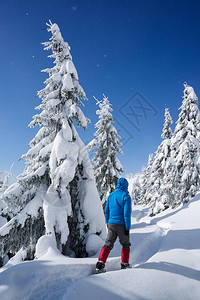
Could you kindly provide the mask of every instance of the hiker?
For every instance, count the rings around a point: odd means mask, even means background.
[[[131,214],[132,210],[131,203],[131,198],[128,192],[128,181],[124,178],[119,178],[117,182],[116,190],[112,193],[108,197],[105,209],[105,217],[108,229],[108,233],[107,238],[104,245],[101,250],[96,267],[97,273],[105,272],[105,264],[109,254],[112,249],[117,238],[118,235],[120,243],[122,245],[121,262],[121,269],[131,268],[129,264],[130,246],[129,231],[131,227]]]

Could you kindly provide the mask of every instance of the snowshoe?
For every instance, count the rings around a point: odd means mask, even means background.
[[[96,274],[105,273],[106,272],[105,265],[102,261],[98,261],[96,265],[96,273],[95,271]]]
[[[129,269],[133,267],[128,263],[123,263],[122,261],[121,265],[121,269]]]

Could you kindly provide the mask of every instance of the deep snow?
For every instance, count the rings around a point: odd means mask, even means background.
[[[147,208],[140,206],[133,206],[131,237],[131,254],[130,261],[134,267],[129,270],[120,270],[120,257],[121,247],[118,240],[109,257],[106,265],[107,273],[97,275],[93,275],[98,254],[91,258],[75,259],[62,256],[59,252],[50,247],[48,252],[43,255],[40,259],[15,265],[16,261],[10,261],[5,267],[1,269],[0,278],[0,299],[9,300],[35,299],[39,300],[48,299],[76,300],[105,299],[103,300],[120,299],[146,299],[150,300],[163,299],[200,300],[200,223],[199,219],[200,205],[200,193],[190,202],[186,205],[175,210],[170,209],[152,218],[147,217]],[[19,252],[19,256],[24,254]]]

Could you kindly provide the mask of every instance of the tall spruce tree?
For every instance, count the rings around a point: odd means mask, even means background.
[[[139,173],[134,174],[136,175],[132,175],[132,176],[127,178],[127,175],[126,178],[129,182],[129,188],[131,197],[134,205],[138,204],[139,202],[140,204],[141,190],[141,174]]]
[[[99,117],[99,121],[94,126],[99,129],[94,133],[95,137],[87,146],[88,150],[94,150],[95,155],[92,161],[93,163],[96,181],[98,191],[103,204],[107,199],[108,195],[115,190],[117,180],[120,176],[123,171],[123,168],[119,160],[116,156],[118,154],[123,154],[123,153],[120,147],[122,144],[119,140],[120,136],[118,134],[116,128],[111,124],[115,121],[111,113],[113,110],[107,96],[103,96],[103,101],[96,101],[100,109],[96,113]]]
[[[165,119],[163,128],[161,137],[164,139],[166,139],[170,140],[172,137],[172,130],[170,126],[172,126],[170,125],[174,123],[173,122],[168,108],[165,108]],[[168,149],[168,152],[170,152],[170,149]]]
[[[161,211],[166,209],[172,205],[174,195],[173,193],[175,185],[176,171],[176,166],[171,157],[171,145],[172,131],[170,126],[173,122],[167,107],[165,110],[165,119],[161,137],[164,139],[156,152],[155,158],[152,167],[151,184],[151,188],[149,192],[149,197],[151,205],[152,204],[150,212],[153,215]]]
[[[163,180],[161,188],[162,197],[161,201],[161,205],[160,209],[159,206],[157,209],[158,211],[174,205],[174,196],[175,198],[174,192],[176,188],[177,182],[177,169],[176,164],[174,160],[171,155],[171,141],[173,134],[170,126],[173,122],[169,112],[167,108],[165,110],[165,120],[162,137],[166,140],[167,147],[166,150],[166,159],[167,157],[163,171]]]
[[[142,169],[140,178],[141,187],[140,196],[140,200],[139,202],[143,204],[148,204],[150,201],[149,196],[150,198],[150,194],[149,192],[152,184],[151,179],[152,166],[154,161],[154,159],[153,154],[150,154],[148,160],[148,164],[146,168],[144,166]]]
[[[199,163],[200,151],[200,114],[198,106],[198,99],[192,87],[191,87],[184,83],[184,95],[182,104],[180,108],[181,112],[180,112],[179,116],[172,141],[172,156],[177,166],[178,171],[177,182],[177,186],[175,192],[176,197],[174,205],[187,202],[195,195],[199,187],[200,181],[200,167]]]
[[[137,203],[141,204],[145,204],[144,195],[145,197],[147,186],[147,179],[146,175],[147,171],[147,167],[143,166],[140,174],[140,187],[139,202]]]
[[[3,177],[3,173],[0,169],[0,195],[1,197],[1,193],[2,195],[8,187],[12,176],[13,176],[12,169],[14,164],[13,163],[9,171],[4,171],[6,174],[4,178]]]
[[[35,116],[29,127],[42,126],[29,145],[31,149],[22,157],[26,162],[26,167],[24,171],[18,178],[17,182],[9,187],[1,197],[6,205],[4,212],[9,222],[0,229],[1,257],[11,252],[13,256],[22,248],[24,259],[34,259],[36,245],[44,243],[44,248],[47,239],[64,254],[76,257],[84,257],[92,254],[98,250],[98,245],[91,247],[91,240],[101,240],[105,238],[105,224],[103,212],[96,185],[92,167],[85,146],[79,137],[72,120],[76,120],[77,125],[85,129],[89,121],[84,115],[79,106],[83,105],[81,98],[85,100],[86,96],[84,90],[79,84],[77,72],[73,63],[69,45],[63,40],[58,25],[50,23],[47,29],[52,35],[49,42],[43,43],[45,49],[53,52],[49,57],[54,59],[54,67],[42,70],[50,76],[45,82],[46,87],[37,93],[42,103],[36,108],[43,111]]]

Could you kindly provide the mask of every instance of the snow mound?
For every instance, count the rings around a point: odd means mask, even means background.
[[[133,299],[175,300],[179,299],[188,300],[200,300],[200,286],[199,282],[200,278],[200,225],[199,221],[200,201],[200,195],[197,195],[193,200],[183,207],[179,207],[175,210],[169,209],[152,218],[147,216],[148,208],[140,206],[133,206],[132,223],[132,227],[130,232],[131,244],[131,262],[134,268],[127,270],[120,270],[120,262],[121,246],[117,240],[114,248],[111,252],[106,265],[107,273],[91,276],[94,272],[97,259],[99,252],[94,257],[78,259],[66,257],[54,251],[54,246],[51,242],[51,236],[45,236],[40,239],[37,246],[37,250],[38,260],[2,267],[0,275],[0,299],[26,299],[31,300],[35,299],[40,300],[46,299],[81,300],[95,299],[96,300],[125,299],[135,300]],[[88,251],[93,251],[93,245],[102,246],[97,235],[90,235],[87,242]],[[18,256],[23,255],[21,251]]]

